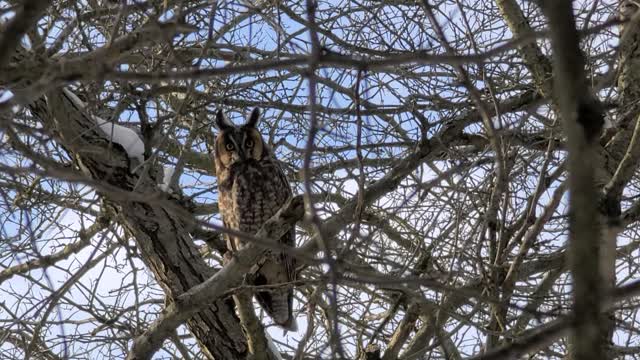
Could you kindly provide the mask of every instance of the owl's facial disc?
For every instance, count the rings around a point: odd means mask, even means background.
[[[256,129],[244,127],[240,127],[227,131],[220,135],[220,141],[218,142],[217,155],[222,163],[227,167],[237,163],[242,163],[251,160],[257,161],[262,160],[264,148],[262,138]]]
[[[260,108],[254,108],[244,124],[240,126],[235,125],[229,121],[221,110],[217,113],[215,121],[216,126],[220,131],[216,139],[216,148],[215,146],[216,157],[224,167],[229,167],[237,163],[241,163],[249,161],[259,161],[263,159],[266,153],[270,152],[265,146],[261,135],[256,128],[261,116]]]

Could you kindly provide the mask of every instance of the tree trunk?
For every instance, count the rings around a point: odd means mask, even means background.
[[[186,220],[177,201],[166,198],[158,189],[153,171],[139,171],[135,174],[130,172],[130,160],[124,150],[115,143],[110,143],[97,130],[93,119],[80,109],[76,108],[64,92],[59,89],[47,93],[46,98],[37,100],[31,108],[75,160],[85,175],[98,183],[96,190],[103,195],[104,203],[133,236],[144,261],[164,290],[169,302],[187,290],[201,283],[213,274],[213,269],[207,265],[193,242]],[[221,299],[191,318],[187,323],[190,330],[207,356],[217,359],[241,359],[246,357],[248,349],[244,335],[230,299]],[[144,198],[145,202],[135,201]],[[159,201],[147,201],[155,198]]]

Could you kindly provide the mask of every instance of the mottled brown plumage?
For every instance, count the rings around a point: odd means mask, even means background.
[[[256,128],[261,113],[256,107],[251,114],[246,123],[241,126],[236,126],[227,120],[223,112],[219,111],[216,117],[216,125],[220,132],[216,137],[214,150],[216,174],[218,179],[219,207],[223,222],[226,227],[251,234],[255,234],[266,220],[273,216],[286,202],[292,195],[289,182],[269,147],[263,140]],[[282,327],[291,330],[297,327],[292,311],[293,288],[284,286],[255,293],[257,300],[273,320]],[[266,285],[286,283],[295,280],[295,267],[294,258],[282,252],[269,251],[254,278],[254,285]],[[227,236],[227,246],[230,252],[237,251],[242,245],[242,241],[235,237]],[[293,229],[280,238],[280,242],[291,246],[295,246],[295,235]]]

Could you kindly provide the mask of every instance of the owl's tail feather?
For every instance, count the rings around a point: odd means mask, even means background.
[[[272,312],[269,314],[278,325],[288,330],[293,331],[297,330],[297,324],[292,312],[292,292],[289,288],[289,291],[275,291],[271,293],[271,307]]]
[[[297,330],[297,324],[293,312],[293,300],[294,290],[289,287],[273,287],[266,290],[259,290],[255,292],[255,296],[261,306],[276,324],[286,330],[293,331]],[[253,280],[253,284],[257,286],[282,283],[288,282],[293,280],[280,261],[265,261],[260,270]]]
[[[293,292],[290,288],[289,291],[260,291],[256,293],[258,301],[275,323],[284,329],[290,331],[297,331],[297,323],[292,310],[292,304]]]
[[[290,313],[287,319],[283,322],[275,321],[279,326],[286,330],[291,331],[297,331],[298,329],[296,318],[294,317],[292,313]]]

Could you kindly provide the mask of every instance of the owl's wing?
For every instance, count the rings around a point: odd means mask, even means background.
[[[283,170],[281,165],[276,161],[278,160],[273,160],[274,168],[275,166],[277,176],[280,183],[281,184],[280,188],[285,192],[282,194],[288,198],[292,196],[292,192],[290,184]]]
[[[296,272],[295,274],[296,263],[295,258],[283,252],[280,255],[282,263],[285,267],[289,282],[296,280]],[[276,164],[278,176],[281,183],[281,188],[283,191],[282,196],[284,199],[283,203],[293,196],[289,182],[280,164]],[[291,247],[295,247],[295,227],[294,227],[280,238],[280,242]]]
[[[293,287],[284,285],[256,292],[256,298],[260,304],[265,310],[275,323],[288,330],[297,330],[297,324],[293,312]],[[269,253],[255,280],[255,285],[269,285],[290,283],[296,279],[295,266],[295,258],[289,255],[285,252]],[[276,187],[278,202],[284,205],[293,194],[289,182],[284,172],[278,163],[274,160],[275,173],[278,183]],[[295,246],[295,229],[292,228],[279,239],[281,243],[291,246]]]
[[[289,281],[295,281],[297,276],[295,272],[296,266],[296,258],[290,255],[283,251],[280,255],[283,263],[287,270],[288,277]],[[295,228],[293,228],[283,236],[280,240],[281,243],[294,247],[295,245]]]

